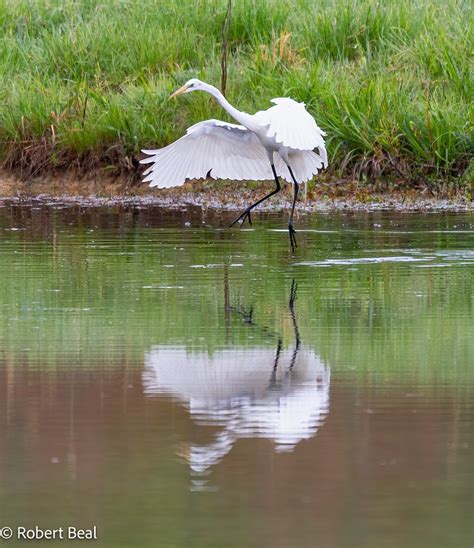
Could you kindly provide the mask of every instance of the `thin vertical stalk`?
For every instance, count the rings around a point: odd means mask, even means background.
[[[232,0],[228,0],[227,8],[225,17],[223,22],[222,31],[222,42],[221,65],[221,91],[224,97],[226,93],[227,75],[227,66],[228,44],[228,33],[230,24],[232,8]]]

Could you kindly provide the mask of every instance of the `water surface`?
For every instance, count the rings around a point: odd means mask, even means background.
[[[359,547],[471,547],[474,543],[474,220],[471,214],[330,214],[299,217],[298,252],[290,252],[284,216],[256,215],[253,229],[225,229],[233,215],[191,210],[172,212],[156,208],[91,208],[4,204],[0,209],[0,526],[98,527],[100,546]]]

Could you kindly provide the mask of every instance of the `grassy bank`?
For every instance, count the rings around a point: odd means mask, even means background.
[[[229,29],[228,98],[240,108],[251,112],[269,107],[269,98],[288,95],[303,101],[327,133],[332,175],[366,180],[381,177],[412,183],[469,185],[474,175],[473,99],[473,66],[474,20],[469,0],[388,0],[383,3],[369,0],[267,1],[235,0]],[[137,158],[141,147],[161,146],[181,135],[187,126],[206,118],[227,118],[211,97],[197,93],[167,102],[168,93],[193,75],[219,85],[222,30],[227,1],[173,0],[116,1],[0,0],[0,122],[1,160],[4,168],[27,177],[71,168],[78,173],[98,169],[107,173],[138,174]]]

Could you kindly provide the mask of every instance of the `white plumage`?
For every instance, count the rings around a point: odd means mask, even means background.
[[[304,103],[299,103],[289,98],[275,98],[270,101],[276,105],[264,111],[257,112],[254,116],[260,126],[267,128],[266,132],[266,136],[270,138],[274,138],[276,142],[281,144],[286,147],[302,151],[312,150],[318,147],[324,165],[327,166],[327,159],[325,145],[323,137],[327,134],[319,128],[314,119],[306,110]]]
[[[183,184],[186,179],[201,179],[209,176],[215,179],[250,180],[271,180],[273,176],[271,166],[265,149],[256,135],[243,126],[216,120],[209,120],[192,125],[185,135],[173,143],[161,149],[142,151],[150,156],[140,162],[151,165],[144,173],[144,182],[149,182],[151,187],[167,188]],[[326,163],[325,148],[322,157],[311,150],[291,150],[288,154],[294,174],[298,183],[307,181]],[[277,174],[288,182],[293,183],[290,174],[282,158],[275,153],[274,162]]]
[[[240,125],[233,124],[217,120],[209,120],[198,123],[189,128],[184,136],[164,148],[153,150],[142,150],[149,157],[140,161],[144,164],[151,164],[144,173],[144,181],[155,187],[167,188],[182,185],[186,180],[205,178],[243,180],[276,180],[276,189],[262,199],[248,207],[235,222],[248,219],[251,224],[250,211],[263,201],[280,190],[279,177],[294,185],[294,199],[289,225],[290,240],[293,247],[297,245],[293,225],[293,214],[298,192],[298,184],[309,180],[323,168],[327,166],[327,155],[324,139],[325,133],[319,128],[314,119],[306,110],[304,103],[299,103],[289,98],[272,99],[273,106],[252,116],[233,107],[217,89],[197,79],[191,79],[171,97],[200,89],[214,96],[220,104]]]
[[[274,441],[276,452],[292,451],[300,441],[313,438],[328,415],[330,390],[330,368],[310,348],[302,348],[290,368],[294,352],[290,350],[278,351],[278,366],[275,370],[276,350],[269,348],[222,348],[211,355],[202,352],[192,353],[181,347],[156,346],[146,353],[143,380],[145,393],[149,395],[166,395],[178,401],[188,409],[190,416],[197,424],[215,426],[214,440],[206,445],[191,445],[188,452],[189,464],[194,472],[203,473],[216,464],[230,451],[236,441],[241,438],[266,438]]]

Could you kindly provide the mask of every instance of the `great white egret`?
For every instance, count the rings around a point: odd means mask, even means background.
[[[293,351],[259,347],[241,348],[229,347],[220,349],[211,354],[207,352],[193,352],[183,346],[154,346],[145,355],[145,367],[142,377],[145,393],[150,396],[168,396],[185,407],[196,424],[215,427],[213,440],[205,445],[190,444],[186,455],[193,471],[202,474],[218,463],[232,448],[239,438],[266,438],[274,441],[276,452],[292,452],[299,442],[313,438],[329,413],[330,395],[330,367],[313,351],[306,347],[301,348],[292,369]],[[278,367],[275,367],[277,353]]]
[[[237,347],[229,346],[217,349],[211,355],[207,352],[192,352],[184,346],[154,346],[145,356],[145,370],[142,376],[145,392],[150,395],[167,395],[180,402],[189,410],[190,415],[198,424],[211,425],[219,428],[213,443],[206,445],[191,445],[186,453],[192,470],[197,473],[205,473],[228,453],[239,438],[260,437],[274,440],[277,452],[292,451],[301,440],[313,438],[329,412],[330,368],[308,347],[302,345],[294,307],[297,296],[297,284],[293,278],[288,306],[293,326],[295,344],[293,350],[283,349],[282,337],[265,329],[273,340],[274,346]],[[260,328],[248,315],[244,313],[245,321],[256,330]]]
[[[230,226],[247,219],[251,225],[251,211],[264,201],[281,190],[279,177],[294,185],[293,201],[288,227],[291,246],[296,246],[296,238],[293,226],[294,209],[298,194],[299,184],[308,180],[322,168],[327,166],[327,156],[324,139],[325,133],[319,128],[314,119],[307,111],[304,103],[299,103],[289,98],[278,98],[270,100],[275,105],[253,115],[238,110],[230,104],[218,89],[198,79],[192,79],[170,96],[172,97],[198,90],[204,91],[214,96],[220,104],[240,125],[212,119],[197,123],[189,128],[184,136],[164,148],[153,150],[143,150],[149,157],[140,161],[144,164],[152,164],[144,173],[144,182],[149,182],[151,187],[171,187],[183,184],[186,179],[196,179],[210,177],[217,179],[250,180],[275,180],[276,186],[274,190],[248,207]]]

